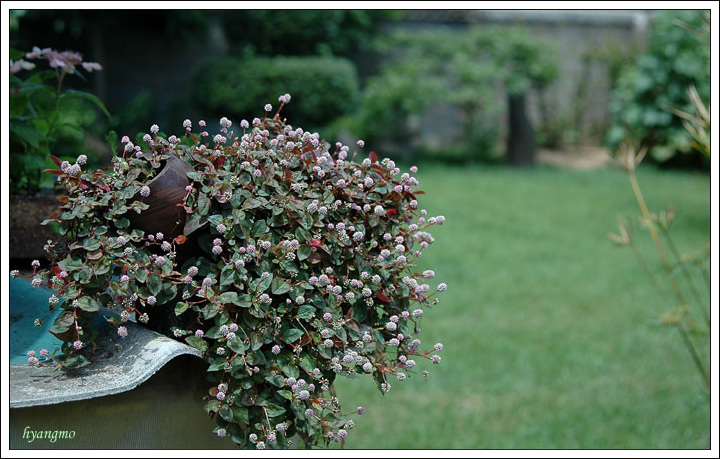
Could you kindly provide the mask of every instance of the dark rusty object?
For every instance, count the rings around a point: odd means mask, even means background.
[[[143,230],[147,235],[162,232],[165,240],[170,240],[182,234],[187,214],[182,204],[187,193],[186,188],[191,182],[186,174],[194,169],[176,156],[170,156],[160,173],[147,184],[150,189],[150,196],[141,199],[150,206],[139,214],[129,215],[132,227]]]
[[[131,227],[143,230],[146,235],[155,235],[159,232],[163,233],[163,240],[171,242],[179,236],[186,236],[182,243],[174,244],[177,267],[181,268],[185,262],[203,254],[197,239],[200,230],[187,235],[183,232],[187,216],[183,203],[187,192],[186,187],[192,183],[186,174],[194,169],[176,156],[171,156],[155,178],[146,185],[150,188],[150,196],[141,199],[150,206],[139,214],[131,215]],[[196,311],[188,310],[179,316],[175,315],[175,306],[180,299],[179,295],[175,298],[149,307],[138,305],[137,310],[141,313],[148,312],[149,318],[146,327],[174,339],[173,328],[188,329],[201,328]],[[166,255],[158,247],[158,255]]]

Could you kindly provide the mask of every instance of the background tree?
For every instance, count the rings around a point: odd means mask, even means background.
[[[552,45],[531,36],[524,30],[513,28],[478,27],[461,30],[447,28],[422,31],[404,31],[393,34],[378,44],[378,49],[388,56],[386,64],[379,75],[368,80],[359,116],[360,126],[375,126],[366,132],[370,137],[402,132],[403,122],[434,104],[442,103],[457,107],[466,161],[493,157],[501,127],[498,120],[502,112],[503,98],[506,98],[510,121],[507,131],[507,160],[511,165],[533,165],[536,146],[534,130],[526,114],[525,103],[526,94],[533,89],[541,89],[555,78],[557,73]]]

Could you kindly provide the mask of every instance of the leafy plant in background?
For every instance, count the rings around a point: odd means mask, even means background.
[[[648,152],[649,146],[636,148],[625,146],[617,163],[626,170],[641,213],[641,224],[649,232],[658,254],[666,282],[656,276],[648,263],[634,244],[631,223],[621,221],[618,234],[611,234],[612,241],[632,247],[635,255],[662,297],[671,303],[671,308],[660,319],[662,324],[674,327],[678,332],[703,382],[705,390],[710,394],[710,249],[709,245],[695,252],[681,254],[670,231],[675,215],[675,209],[671,206],[666,212],[652,213],[645,200],[635,172]],[[709,110],[693,85],[685,90],[689,109],[673,107],[669,110],[674,113],[684,128],[685,141],[706,158],[710,159],[710,140],[709,136],[710,120]],[[709,32],[705,37],[709,43]]]
[[[610,111],[614,124],[608,133],[606,140],[609,147],[614,150],[624,142],[636,144],[641,148],[646,148],[651,158],[659,162],[682,159],[694,151],[680,118],[673,116],[671,109],[676,108],[687,112],[695,109],[686,95],[687,88],[693,85],[702,100],[710,100],[710,43],[705,36],[709,36],[710,24],[709,11],[685,10],[659,11],[653,20],[647,51],[637,61],[636,65],[628,68],[620,77],[610,105]]]
[[[439,364],[442,343],[421,351],[420,323],[446,285],[430,286],[434,271],[415,272],[415,261],[434,240],[427,228],[444,222],[443,216],[429,217],[417,201],[419,182],[409,173],[402,173],[390,159],[379,160],[373,152],[361,159],[362,140],[353,147],[339,143],[329,145],[316,134],[286,124],[279,112],[291,98],[285,93],[275,114],[267,103],[266,117],[240,122],[241,135],[234,133],[231,120],[222,117],[220,133],[210,136],[203,121],[198,122],[201,132],[193,134],[191,120],[184,121],[185,135],[164,137],[156,125],[134,143],[123,137],[123,151],[108,170],[83,171],[84,157],[73,164],[58,161],[57,177],[67,192],[54,219],[63,238],[48,244],[51,268],[39,270],[37,262],[30,278],[34,286],[49,285],[58,293],[50,298],[50,310],[61,310],[50,331],[63,341],[61,356],[29,353],[29,364],[77,368],[91,363],[97,330],[93,324],[97,317],[107,317],[121,339],[129,333],[125,323],[133,317],[203,351],[208,363],[208,376],[213,383],[204,409],[217,420],[216,434],[254,449],[290,447],[290,438],[297,435],[307,447],[343,443],[354,422],[342,411],[332,385],[337,376],[371,375],[383,394],[419,370],[423,359]],[[171,164],[185,165],[184,181],[176,206],[180,231],[175,235],[140,229],[137,219],[158,209],[152,204],[155,182]]]
[[[353,63],[345,58],[327,57],[284,57],[243,59],[231,57],[212,59],[200,66],[194,77],[193,99],[202,112],[219,116],[223,114],[232,117],[249,117],[254,113],[256,100],[266,100],[270,95],[279,93],[290,88],[298,101],[297,105],[288,108],[287,116],[293,119],[299,125],[314,129],[320,128],[346,113],[359,97],[359,85],[357,72]]]
[[[87,112],[87,103],[100,109],[105,115],[110,116],[103,103],[95,96],[87,92],[64,88],[63,84],[67,74],[85,78],[79,69],[89,72],[101,70],[103,66],[94,62],[85,62],[79,53],[71,51],[59,52],[49,48],[42,49],[35,47],[31,52],[25,53],[11,49],[10,76],[10,189],[13,194],[38,192],[42,181],[42,170],[47,167],[46,161],[51,153],[56,154],[63,146],[63,142],[71,142],[77,155],[77,140],[83,140],[84,126],[94,120],[94,112]],[[41,70],[34,61],[47,61],[48,69]]]
[[[509,99],[522,96],[532,88],[541,88],[555,78],[557,73],[552,44],[537,39],[522,29],[487,27],[475,27],[464,30],[439,29],[419,32],[400,31],[378,41],[379,51],[391,55],[381,73],[367,82],[358,119],[360,129],[376,129],[362,134],[376,137],[397,132],[398,122],[422,111],[431,104],[449,104],[461,112],[459,120],[467,160],[493,158],[501,131],[497,121],[505,101],[497,95],[506,93]]]

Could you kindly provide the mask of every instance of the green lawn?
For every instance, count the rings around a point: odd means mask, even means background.
[[[659,326],[658,319],[667,307],[648,281],[629,248],[613,247],[606,234],[616,230],[618,217],[639,215],[626,174],[613,170],[576,172],[544,168],[525,170],[483,167],[456,168],[422,164],[417,177],[425,193],[419,200],[430,215],[445,215],[447,222],[431,231],[437,241],[423,255],[421,269],[434,268],[437,281],[449,284],[438,305],[425,315],[420,337],[427,346],[439,341],[444,344],[441,365],[421,365],[431,376],[414,375],[382,396],[369,376],[356,379],[339,379],[336,385],[345,413],[363,404],[368,414],[354,417],[355,427],[348,436],[346,449],[677,449],[710,447],[710,408],[700,380],[675,330]],[[672,202],[678,210],[673,231],[682,250],[698,249],[710,241],[710,176],[656,171],[649,166],[641,166],[638,177],[651,210],[660,211]],[[655,254],[647,232],[637,231],[641,249],[650,256]]]

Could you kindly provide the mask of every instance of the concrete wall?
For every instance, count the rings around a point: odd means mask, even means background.
[[[611,84],[608,74],[608,65],[600,58],[589,57],[604,50],[625,53],[641,50],[644,46],[652,11],[643,10],[419,10],[410,13],[405,23],[399,26],[416,30],[441,26],[451,26],[461,29],[470,25],[506,26],[524,27],[541,38],[550,40],[557,45],[559,74],[557,80],[541,94],[533,91],[528,95],[528,114],[536,130],[553,128],[562,133],[564,142],[587,144],[596,144],[602,141],[600,136],[608,122],[607,104],[610,97]],[[459,133],[451,126],[442,126],[443,120],[452,120],[448,107],[438,107],[415,122],[424,136],[423,144],[438,145],[452,140]],[[542,116],[540,103],[544,103],[546,118]]]

